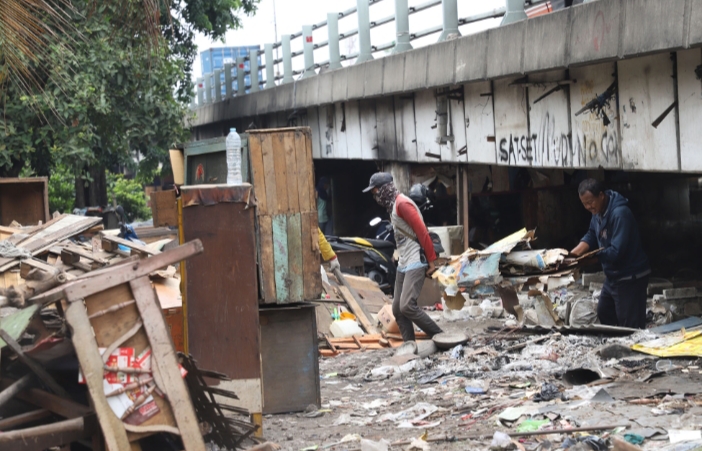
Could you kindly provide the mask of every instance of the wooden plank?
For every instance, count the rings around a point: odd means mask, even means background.
[[[695,69],[702,64],[702,49],[697,48],[688,50],[677,51],[677,85],[679,104],[679,119],[681,166],[681,171],[702,171],[702,142],[700,138],[700,123],[702,123],[702,84],[698,78]]]
[[[320,269],[320,254],[318,236],[318,217],[316,211],[301,214],[301,239],[303,267],[303,295],[305,300],[310,300],[318,298],[322,291],[322,285]]]
[[[249,138],[249,144],[252,173],[252,183],[254,187],[254,192],[257,204],[257,215],[263,215],[268,213],[268,200],[266,190],[263,156],[263,140],[265,135],[255,134],[251,134]]]
[[[51,411],[44,409],[36,410],[21,414],[12,417],[0,419],[0,431],[5,431],[30,422],[34,422],[52,415]]]
[[[71,302],[65,313],[67,321],[72,331],[72,339],[74,343],[80,343],[80,346],[75,346],[77,356],[97,415],[101,425],[108,451],[121,451],[129,449],[130,445],[125,428],[120,419],[115,416],[105,397],[103,386],[103,362],[95,342],[92,328],[85,305],[81,302]]]
[[[362,145],[360,109],[358,100],[350,100],[345,103],[346,116],[346,126],[347,158],[350,159],[362,159]]]
[[[272,137],[274,172],[274,181],[276,189],[277,211],[280,214],[289,212],[288,190],[287,177],[287,171],[285,153],[284,138],[284,134],[277,134]],[[267,181],[272,180],[267,177]]]
[[[516,78],[510,79],[501,79],[493,82],[493,96],[495,135],[497,150],[497,164],[513,166],[529,166],[533,160],[532,152],[528,152],[529,136],[527,111],[528,107],[527,102],[526,88],[519,86],[509,86]]]
[[[144,328],[148,337],[152,352],[152,369],[160,374],[166,395],[171,405],[181,436],[185,450],[190,451],[205,451],[205,446],[203,438],[199,430],[198,423],[189,393],[181,376],[171,339],[166,327],[165,321],[154,290],[147,276],[130,281],[133,295],[144,323]]]
[[[77,403],[69,399],[61,398],[55,395],[40,389],[32,388],[19,393],[17,398],[33,405],[49,411],[60,416],[67,418],[73,418],[89,414],[92,410],[90,407]],[[16,381],[6,378],[0,383],[0,387],[6,388]]]
[[[289,273],[287,229],[287,219],[285,215],[278,215],[273,217],[272,222],[272,227],[274,258],[274,268],[276,292],[276,298],[278,303],[284,303],[288,301],[289,297],[289,285],[290,277]]]
[[[69,443],[86,438],[89,438],[100,430],[92,415],[86,418],[81,417],[23,429],[5,432],[0,435],[0,450],[25,451],[40,451]]]
[[[361,151],[362,159],[367,160],[376,160],[378,157],[378,148],[377,146],[378,136],[376,124],[376,120],[375,99],[365,99],[359,101],[360,128],[361,130]]]
[[[295,213],[300,211],[300,202],[298,190],[299,178],[299,171],[297,166],[296,149],[297,140],[296,139],[297,132],[295,133],[286,133],[283,138],[283,144],[285,156],[285,160],[287,171],[286,187],[288,202],[288,206],[290,213]],[[300,161],[300,165],[306,163],[305,161]]]
[[[300,302],[304,300],[303,281],[303,263],[302,246],[301,215],[298,213],[287,216],[287,223],[288,253],[288,264],[290,281],[289,290],[290,302]]]
[[[459,156],[459,160],[474,163],[483,163],[492,164],[496,163],[494,120],[491,81],[464,84],[464,106],[465,122],[464,130],[467,140],[467,152],[465,156]]]
[[[272,219],[270,215],[258,216],[258,227],[259,231],[258,235],[259,243],[259,270],[263,299],[264,303],[272,303],[276,301],[274,253],[273,240]]]
[[[275,215],[279,213],[276,182],[277,183],[275,170],[273,144],[273,136],[270,134],[265,134],[261,136],[262,145],[261,145],[265,184],[265,190],[267,201],[267,210],[261,212],[261,214],[266,214]]]
[[[202,253],[204,249],[200,240],[193,240],[181,246],[166,251],[156,256],[140,260],[132,265],[121,265],[113,270],[104,273],[97,277],[82,279],[77,279],[64,285],[66,299],[74,301],[108,289],[147,275],[152,272],[178,262],[195,255]],[[42,299],[41,295],[31,299]]]
[[[139,244],[116,236],[108,235],[102,235],[103,248],[105,248],[103,243],[108,242],[113,247],[109,247],[105,250],[111,250],[117,247],[113,245],[121,245],[129,248],[132,250],[132,254],[156,255],[161,253],[160,251],[153,249],[147,247]]]
[[[296,131],[294,138],[294,142],[297,176],[296,181],[298,185],[297,189],[299,201],[299,211],[304,213],[312,210],[316,205],[315,197],[313,193],[314,185],[314,174],[311,157],[308,157],[308,151],[307,147],[311,145],[311,136],[306,136],[304,132]],[[312,190],[310,190],[310,183],[312,186]]]
[[[151,207],[153,218],[153,223],[155,227],[169,226],[173,227],[177,226],[177,211],[175,190],[168,190],[164,191],[157,191],[150,194]]]

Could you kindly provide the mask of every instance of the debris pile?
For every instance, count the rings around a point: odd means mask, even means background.
[[[46,223],[31,227],[1,227],[0,232],[0,344],[2,351],[0,405],[0,448],[7,450],[31,440],[35,449],[59,447],[81,440],[105,445],[109,450],[130,449],[130,443],[140,441],[150,449],[163,449],[164,443],[179,441],[182,450],[205,450],[205,439],[225,449],[235,449],[256,443],[251,436],[256,429],[246,412],[215,399],[215,395],[236,400],[236,393],[220,392],[204,384],[204,376],[227,380],[226,376],[199,369],[189,356],[177,356],[162,310],[180,303],[178,272],[175,266],[184,259],[202,252],[202,244],[197,240],[178,247],[172,231],[151,234],[154,242],[148,244],[118,237],[115,232],[102,230],[102,219],[75,215],[59,215]]]

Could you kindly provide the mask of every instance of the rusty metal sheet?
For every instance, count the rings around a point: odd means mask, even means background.
[[[234,202],[209,205],[195,205],[183,210],[183,228],[185,241],[201,239],[204,249],[203,253],[186,261],[186,284],[187,288],[186,307],[189,351],[202,366],[226,374],[233,379],[254,379],[260,377],[260,362],[258,308],[258,286],[256,266],[256,244],[254,232],[254,209],[248,208],[245,202]],[[200,186],[200,192],[207,191]]]
[[[185,186],[181,187],[181,194],[184,208],[201,205],[208,206],[223,203],[244,203],[247,207],[251,205],[255,205],[255,201],[252,195],[252,184],[245,183],[241,185],[205,185]]]

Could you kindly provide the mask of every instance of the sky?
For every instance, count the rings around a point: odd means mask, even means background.
[[[276,22],[277,24],[277,42],[282,35],[300,32],[303,25],[310,25],[326,20],[327,13],[344,11],[356,5],[356,0],[261,0],[254,16],[243,16],[242,28],[227,33],[223,41],[213,41],[199,34],[195,37],[199,52],[215,47],[261,45],[276,42]],[[458,0],[458,17],[463,18],[505,6],[505,0]],[[417,32],[442,23],[442,9],[440,5],[410,16],[410,32]],[[395,37],[395,23],[391,22],[371,30],[371,44],[378,45],[392,42]],[[394,15],[394,0],[384,0],[370,6],[370,15],[371,21]],[[470,34],[499,25],[501,18],[489,19],[460,27],[461,35]],[[350,38],[340,41],[341,55],[352,53],[358,50],[357,38]],[[357,28],[357,14],[340,19],[339,24],[340,33]],[[438,33],[413,41],[412,45],[416,48],[435,43],[439,37]],[[327,27],[314,31],[313,38],[316,43],[328,40]],[[315,51],[315,62],[328,61],[328,48],[324,47]],[[202,74],[199,55],[194,62],[193,73],[194,80]],[[293,70],[300,70],[303,65],[303,56],[293,58]],[[293,52],[302,49],[302,38],[292,40],[291,48]],[[409,0],[409,7],[425,4],[427,0]],[[382,57],[382,52],[373,56]],[[278,69],[282,72],[282,64]]]

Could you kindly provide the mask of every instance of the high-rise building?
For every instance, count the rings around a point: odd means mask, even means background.
[[[232,88],[235,93],[238,89],[236,73],[236,57],[248,57],[251,50],[260,50],[260,46],[254,45],[255,46],[225,47],[211,48],[200,53],[201,67],[201,73],[203,77],[209,74],[213,74],[216,69],[223,69],[225,64],[230,63],[233,65],[232,78],[233,87]],[[222,89],[222,96],[224,96],[226,91],[224,73],[220,77]],[[245,75],[245,83],[247,87],[251,85],[250,75]],[[247,59],[245,63],[245,70],[250,71],[250,63]],[[258,79],[262,81],[262,71],[258,70]],[[261,64],[261,57],[259,54],[258,58],[259,68]]]

